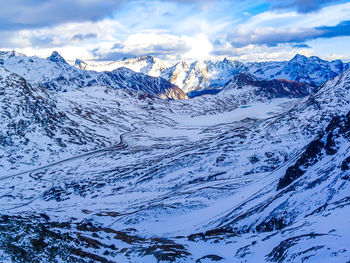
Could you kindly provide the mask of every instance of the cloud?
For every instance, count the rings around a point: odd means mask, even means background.
[[[232,31],[227,37],[227,41],[231,43],[234,47],[242,47],[254,44],[258,45],[275,46],[279,44],[288,43],[295,44],[299,43],[303,43],[309,40],[321,38],[330,38],[342,36],[350,36],[350,21],[344,21],[339,24],[335,26],[327,26],[311,28],[299,28],[295,27],[289,28],[275,28],[271,27],[265,28],[248,29],[244,27],[240,27]]]
[[[84,42],[91,43],[95,43],[107,41],[115,41],[114,35],[118,34],[126,30],[120,23],[114,20],[106,19],[101,21],[95,22],[69,23],[38,29],[28,29],[16,31],[0,31],[0,47],[9,49],[29,47],[38,48],[54,48],[72,45],[79,45],[82,49],[84,46]]]
[[[90,33],[86,34],[76,34],[71,38],[74,42],[74,40],[81,41],[85,40],[86,39],[90,39],[97,38],[97,34],[93,33]]]
[[[238,47],[242,47],[247,46],[253,44],[271,46],[276,46],[282,43],[300,43],[313,38],[321,36],[322,32],[314,28],[288,28],[278,29],[270,27],[268,28],[260,28],[248,30],[241,27],[231,32],[228,36],[227,39],[233,46]]]
[[[295,44],[293,45],[292,46],[292,47],[299,48],[311,48],[309,45],[305,44]]]
[[[215,46],[214,48],[213,55],[221,58],[226,57],[231,59],[236,60],[247,62],[256,61],[276,61],[289,60],[293,57],[298,53],[308,56],[314,55],[312,49],[308,49],[302,48],[292,47],[288,45],[283,45],[276,47],[272,47],[255,45],[251,45],[239,48],[234,47],[227,43],[222,46]]]
[[[126,4],[131,3],[136,3],[138,6],[146,11],[148,5],[159,2],[171,2],[183,5],[185,4],[198,6],[200,7],[205,6],[212,2],[212,0],[152,0],[148,1],[130,0],[44,0],[0,0],[0,6],[4,8],[0,8],[0,30],[11,30],[32,29],[72,22],[97,21],[113,16],[117,10],[119,11],[126,7]]]
[[[323,33],[321,37],[326,38],[330,38],[342,36],[350,36],[350,21],[344,21],[339,24],[335,26],[328,26],[318,27],[317,29],[322,31]]]
[[[179,37],[174,35],[168,34],[159,34],[155,32],[151,32],[147,33],[139,33],[128,36],[126,40],[122,42],[113,43],[112,45],[107,45],[107,44],[92,51],[97,60],[115,60],[120,59],[126,57],[130,58],[131,57],[139,56],[152,55],[161,57],[165,57],[171,55],[183,54],[189,50],[190,46],[186,38],[187,37]]]
[[[344,21],[349,20],[350,14],[350,2],[347,3],[334,5],[323,8],[317,12],[310,13],[306,14],[298,13],[294,11],[271,10],[269,11],[261,12],[253,16],[241,25],[247,28],[256,28],[267,27],[280,28],[297,27],[301,28],[304,27],[308,27],[312,28],[323,26],[334,26]]]
[[[31,28],[37,28],[71,22],[93,21],[97,21],[113,14],[114,11],[120,9],[124,3],[124,0],[54,0],[0,0],[0,4],[3,8],[0,9],[0,30],[17,30]]]
[[[271,10],[278,9],[296,9],[297,12],[302,13],[308,13],[315,12],[326,6],[338,3],[346,2],[346,0],[267,0],[266,2],[271,3]],[[174,2],[184,4],[197,4],[210,3],[212,4],[219,1],[211,0],[162,0],[168,2]],[[225,0],[235,5],[242,2],[238,0]],[[252,2],[254,1],[249,1]]]
[[[133,4],[133,7],[137,6],[146,13],[151,11],[147,8],[152,7],[155,11],[160,8],[160,3],[174,3],[180,5],[178,13],[183,11],[180,7],[187,6],[194,6],[202,10],[206,10],[206,14],[214,11],[213,7],[224,6],[230,3],[231,5],[240,5],[242,1],[234,0],[153,0],[146,1],[134,0],[34,0],[0,0],[0,4],[3,8],[0,9],[0,31],[11,30],[34,29],[72,22],[97,21],[113,16],[118,11],[128,11],[129,4]],[[316,11],[325,6],[334,4],[338,2],[345,2],[345,0],[265,0],[271,3],[271,9],[292,9],[296,8],[298,12],[305,13]],[[254,5],[254,1],[250,0],[244,2],[250,6]],[[164,10],[163,14],[169,15],[174,10]],[[137,20],[136,15],[132,18]],[[255,5],[259,5],[259,1]]]
[[[334,4],[334,3],[345,2],[341,0],[270,0],[272,9],[285,9],[296,8],[296,10],[300,13],[307,13],[314,12],[319,10],[323,7],[327,5]]]
[[[107,44],[107,43],[91,51],[97,60],[118,60],[127,57],[127,58],[139,56],[151,55],[156,56],[162,59],[173,59],[173,58],[189,60],[200,59],[207,59],[211,58],[211,53],[213,46],[205,34],[199,34],[191,36],[179,36],[155,32],[150,32],[146,33],[141,33],[130,35],[125,41]]]
[[[175,15],[173,13],[169,12],[166,12],[161,15],[164,17],[174,17]]]
[[[0,10],[0,48],[23,50],[24,53],[48,56],[52,50],[58,50],[70,60],[79,54],[79,58],[89,60],[95,59],[108,60],[145,55],[155,55],[163,58],[172,57],[183,59],[209,59],[222,56],[242,56],[254,58],[247,53],[259,49],[258,60],[270,50],[274,55],[273,59],[279,54],[284,58],[290,54],[289,50],[311,52],[331,38],[342,37],[340,41],[332,41],[331,46],[338,46],[345,36],[350,36],[349,30],[350,2],[343,0],[282,0],[248,0],[244,1],[234,0],[73,0],[0,0],[0,4],[5,7]],[[344,43],[340,50],[331,51],[335,54],[349,52]],[[321,51],[328,54],[330,49],[323,45]],[[284,51],[278,52],[278,47]]]

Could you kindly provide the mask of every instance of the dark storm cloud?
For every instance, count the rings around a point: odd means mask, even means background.
[[[327,5],[344,2],[348,2],[344,0],[268,0],[271,4],[272,9],[283,9],[296,8],[296,10],[300,13],[307,13],[314,12],[318,10]]]
[[[70,22],[94,21],[99,20],[112,14],[114,11],[119,9],[123,5],[124,0],[54,0],[0,0],[0,26],[0,30],[14,30],[30,28],[35,28]]]
[[[235,47],[242,47],[247,46],[251,44],[260,45],[265,45],[270,47],[275,46],[279,44],[288,43],[294,44],[303,43],[306,41],[319,38],[330,38],[344,36],[350,36],[350,21],[345,21],[335,26],[328,26],[312,28],[307,28],[293,29],[289,28],[281,29],[276,29],[268,28],[270,29],[241,30],[235,30],[228,35],[227,40]]]

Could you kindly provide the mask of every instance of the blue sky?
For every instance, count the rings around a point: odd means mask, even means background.
[[[0,0],[0,49],[9,50],[14,49],[29,55],[47,56],[55,49],[70,61],[79,58],[85,60],[113,60],[129,57],[145,55],[154,55],[163,59],[170,60],[221,59],[225,57],[246,61],[283,60],[291,59],[297,52],[308,56],[316,55],[329,60],[335,59],[350,60],[350,1],[337,0],[176,0],[58,0]]]

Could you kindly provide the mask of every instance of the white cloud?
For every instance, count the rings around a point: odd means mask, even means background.
[[[191,47],[189,51],[182,56],[183,59],[190,59],[188,60],[200,59],[205,60],[203,59],[208,59],[212,57],[211,53],[213,49],[213,44],[209,41],[207,36],[203,34],[199,34],[192,37],[185,37],[185,38],[187,42],[190,46]]]
[[[312,56],[314,53],[312,49],[306,48],[294,48],[287,45],[283,45],[278,47],[271,47],[255,45],[250,45],[240,48],[236,48],[227,43],[223,46],[217,50],[216,54],[218,58],[222,59],[225,57],[232,59],[246,62],[255,61],[277,61],[288,60],[295,56],[296,53],[302,54],[306,56]]]
[[[106,19],[101,21],[95,22],[69,23],[63,24],[50,28],[46,28],[29,30],[29,29],[11,32],[6,32],[6,42],[1,45],[6,49],[15,49],[23,53],[30,55],[36,55],[42,57],[48,56],[54,50],[58,50],[67,60],[72,60],[78,57],[87,60],[94,59],[92,50],[100,47],[105,48],[106,46],[112,48],[117,38],[124,35],[127,29],[121,25],[118,21],[110,19]]]
[[[40,42],[40,39],[46,39],[51,40],[46,43],[46,46],[53,46],[57,47],[61,46],[68,45],[79,42],[79,39],[74,38],[78,35],[87,36],[95,36],[98,41],[111,41],[115,40],[115,36],[120,32],[127,31],[118,21],[107,19],[97,22],[71,23],[64,24],[50,28],[46,28],[33,30],[21,30],[14,34],[12,41],[16,47],[17,46],[27,46],[30,42],[32,46],[36,46],[37,43],[40,43],[40,46],[45,46],[45,44]]]
[[[321,45],[328,40],[312,41],[308,43],[312,48],[293,47],[282,43],[294,42],[302,42],[315,36],[319,33],[315,27],[324,25],[332,26],[350,18],[350,3],[340,4],[321,9],[316,13],[302,14],[295,12],[279,10],[279,12],[267,11],[251,17],[245,22],[238,25],[239,18],[234,16],[220,16],[212,20],[206,15],[210,10],[190,13],[191,5],[186,5],[184,13],[170,10],[177,15],[164,16],[165,12],[177,6],[176,4],[156,1],[152,1],[153,4],[144,3],[149,9],[145,12],[145,7],[138,5],[140,10],[136,11],[132,8],[123,16],[128,16],[130,20],[125,20],[122,15],[114,18],[110,18],[99,21],[65,23],[51,27],[13,31],[0,31],[0,46],[9,49],[16,49],[29,55],[47,56],[54,50],[58,50],[67,60],[73,60],[77,57],[84,60],[101,59],[116,59],[126,56],[136,56],[152,54],[167,59],[184,59],[188,60],[220,58],[224,56],[230,56],[244,60],[275,60],[288,59],[298,52],[310,56],[316,50],[316,55],[326,55],[328,50]],[[350,55],[346,45],[342,45],[340,49],[328,53],[328,57],[337,57],[342,53]],[[151,12],[154,7],[156,11],[155,15]],[[315,49],[316,45],[324,48]]]
[[[235,46],[238,47],[244,46],[252,44],[257,44],[261,45],[274,46],[281,43],[297,43],[304,42],[310,39],[321,36],[323,32],[319,30],[312,28],[300,28],[296,27],[288,28],[275,28],[271,27],[251,29],[247,28],[243,26],[241,26],[234,30],[228,35],[227,40]]]
[[[192,36],[177,36],[168,34],[153,32],[146,33],[139,33],[130,35],[125,41],[118,43],[111,48],[110,46],[100,47],[96,53],[99,57],[108,59],[127,56],[156,55],[168,59],[175,59],[173,58],[190,60],[199,59],[206,59],[211,57],[212,45],[207,36],[203,34],[200,34]]]
[[[250,18],[248,21],[241,25],[242,27],[249,28],[257,28],[272,27],[276,28],[297,27],[303,28],[308,27],[330,26],[334,26],[345,20],[349,20],[350,16],[350,3],[345,3],[322,8],[318,13],[313,13],[303,14],[292,11],[293,12],[271,11],[267,11],[256,15]]]

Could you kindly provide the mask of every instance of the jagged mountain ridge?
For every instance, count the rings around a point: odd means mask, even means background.
[[[316,90],[316,87],[298,82],[294,81],[282,80],[259,80],[252,75],[242,74],[244,73],[239,73],[226,84],[221,93],[244,93],[245,96],[253,96],[257,98],[257,99],[261,99],[265,97],[270,98],[282,97],[289,98],[301,98],[311,94]],[[249,87],[253,88],[250,92],[248,88]]]
[[[330,79],[331,79],[340,74],[349,68],[349,63],[344,63],[340,60],[336,60],[329,62],[321,59],[315,56],[309,57],[309,58],[302,55],[297,54],[294,58],[287,62],[270,62],[254,63],[250,63],[246,66],[250,68],[250,73],[261,79],[286,79],[305,83],[313,85],[318,86]]]
[[[143,74],[137,73],[129,69],[125,68],[119,68],[110,72],[105,72],[104,75],[99,76],[98,79],[100,81],[105,85],[118,88],[118,86],[126,89],[130,89],[141,92],[145,92],[154,96],[157,96],[162,99],[168,99],[166,98],[177,99],[188,99],[188,97],[181,89],[162,78],[158,77],[151,77]]]
[[[98,72],[82,70],[68,64],[57,52],[53,52],[51,56],[46,59],[42,59],[37,57],[27,57],[23,55],[17,56],[13,53],[9,52],[4,52],[2,56],[3,58],[2,67],[23,77],[32,84],[41,86],[51,90],[62,91],[70,89],[84,88],[94,86],[108,86],[117,89],[127,89],[145,93],[152,96],[156,96],[161,98],[178,99],[188,99],[187,95],[174,85],[164,79],[152,77],[125,69],[117,69],[111,72]]]
[[[315,86],[319,86],[326,81],[333,78],[350,67],[348,63],[344,63],[339,60],[329,62],[314,56],[309,58],[298,54],[290,61],[274,62],[263,62],[243,63],[226,59],[219,61],[197,61],[190,63],[183,61],[170,65],[166,62],[151,56],[141,57],[112,62],[98,62],[85,63],[85,69],[90,70],[111,70],[121,67],[126,67],[136,71],[156,77],[161,76],[177,86],[187,93],[200,94],[215,94],[220,91],[230,79],[239,73],[249,73],[261,80],[286,79],[292,81],[296,81]]]
[[[95,70],[99,71],[104,70],[112,70],[121,67],[126,67],[138,72],[141,72],[148,75],[158,77],[162,77],[168,80],[175,85],[176,85],[187,93],[196,90],[202,90],[208,88],[214,89],[216,87],[220,88],[232,77],[238,72],[245,71],[243,64],[237,61],[232,61],[225,59],[221,61],[214,62],[210,61],[196,61],[192,63],[188,63],[184,61],[179,62],[173,65],[152,56],[147,56],[112,62],[103,62],[92,64],[87,63],[86,70]]]

